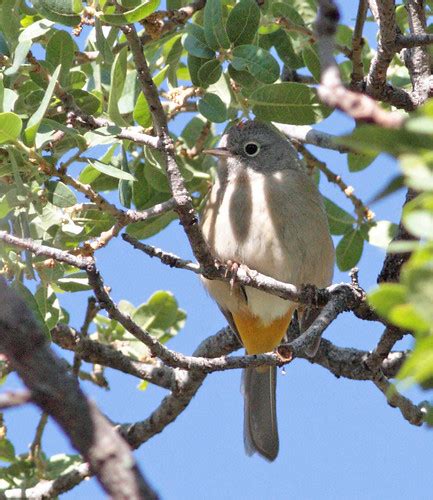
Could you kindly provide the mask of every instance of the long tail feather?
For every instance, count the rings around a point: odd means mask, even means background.
[[[268,460],[273,461],[277,457],[279,449],[279,442],[276,411],[276,367],[268,367],[266,371],[254,369],[245,369],[243,376],[243,390],[245,403],[244,412],[244,443],[247,454],[251,455],[256,452]]]

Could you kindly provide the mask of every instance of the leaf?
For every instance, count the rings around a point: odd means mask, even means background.
[[[240,71],[236,70],[231,64],[228,67],[228,72],[231,78],[244,87],[248,88],[259,85],[258,81],[249,72],[245,70]]]
[[[18,281],[14,281],[13,287],[22,298],[33,315],[34,319],[36,320],[45,336],[50,340],[50,333],[48,328],[41,313],[36,300],[33,295],[27,287]]]
[[[91,289],[91,287],[88,282],[88,278],[85,271],[81,271],[72,273],[56,281],[56,285],[63,291],[68,292],[74,292],[85,291]]]
[[[368,154],[364,153],[348,152],[348,166],[350,172],[357,172],[363,170],[371,164],[376,158],[378,154]]]
[[[145,128],[152,126],[152,117],[148,103],[143,93],[140,92],[135,105],[133,112],[133,117],[136,122],[140,125]],[[162,83],[166,75],[169,68],[166,66],[152,78],[156,86],[160,86]]]
[[[255,90],[249,97],[249,103],[253,107],[253,111],[258,118],[267,121],[274,121],[280,123],[284,123],[302,125],[317,123],[325,118],[330,114],[331,110],[323,105],[319,101],[315,90],[301,83],[286,82],[269,85],[264,85]]]
[[[399,380],[410,379],[406,381],[406,385],[415,382],[421,383],[429,379],[433,376],[433,337],[429,335],[429,337],[418,339],[415,345],[415,347],[410,356],[407,358],[398,375]]]
[[[201,83],[201,86],[206,87],[218,81],[222,73],[222,69],[221,64],[217,59],[214,59],[204,63],[200,68],[198,72],[198,78]]]
[[[59,181],[49,181],[46,183],[47,191],[47,197],[50,202],[54,205],[58,207],[63,208],[72,206],[77,203],[76,197],[72,191],[63,183]]]
[[[364,241],[359,230],[351,229],[346,232],[338,244],[336,250],[336,258],[338,267],[342,271],[348,271],[358,263],[361,257],[363,249]]]
[[[132,189],[133,181],[121,179],[120,178],[118,187],[119,193],[119,198],[120,202],[124,207],[129,208],[131,207],[132,193]],[[122,158],[121,167],[122,171],[129,173],[130,172],[128,164],[128,161],[125,148],[122,146]]]
[[[59,318],[60,310],[60,305],[58,300],[51,286],[39,286],[35,294],[35,299],[37,303],[42,316],[47,327],[50,330],[56,326]]]
[[[30,118],[25,129],[24,134],[26,141],[29,146],[33,144],[40,124],[50,103],[58,77],[62,66],[58,65],[50,79],[50,81],[44,96],[40,105],[33,115]]]
[[[166,330],[174,324],[177,318],[178,306],[176,299],[171,292],[161,290],[154,293],[145,304],[140,305],[135,311],[132,316],[132,319],[140,325],[143,329],[152,331],[153,330]]]
[[[9,112],[0,113],[0,144],[17,140],[20,135],[22,127],[22,121],[20,117],[14,113]]]
[[[222,13],[222,4],[221,0],[207,0],[204,10],[204,32],[207,43],[209,47],[215,50],[230,48],[230,41],[226,31]]]
[[[337,142],[363,153],[376,154],[387,152],[395,156],[406,153],[412,153],[419,154],[420,150],[424,150],[429,151],[433,150],[433,135],[401,129],[387,129],[372,125],[363,125],[355,128],[352,134],[338,138]]]
[[[111,80],[111,85],[108,103],[108,113],[111,119],[118,125],[128,125],[119,112],[118,103],[121,97],[125,82],[127,69],[127,65],[128,47],[124,47],[116,56],[112,68],[110,82]]]
[[[254,45],[241,45],[234,48],[232,52],[233,57],[231,61],[232,66],[238,71],[247,69],[254,77],[261,82],[270,84],[274,82],[279,76],[280,69],[278,63],[275,59],[269,52]]]
[[[105,14],[100,16],[100,20],[104,23],[117,26],[121,26],[141,21],[147,17],[155,11],[159,7],[160,0],[148,0],[135,8],[131,10],[125,12],[121,14]]]
[[[94,162],[89,162],[89,164],[99,171],[109,176],[114,178],[134,181],[135,177],[131,173],[123,171],[115,166],[107,164],[97,160],[92,161]]]
[[[337,205],[328,198],[324,197],[324,203],[327,214],[329,227],[331,234],[338,235],[343,234],[350,228],[351,228],[356,221],[353,216]]]
[[[210,60],[201,58],[188,54],[187,59],[187,63],[190,76],[191,82],[194,86],[199,87],[201,86],[201,82],[198,75],[200,68]]]
[[[44,35],[49,32],[54,24],[55,23],[46,19],[42,19],[35,22],[26,27],[20,34],[18,38],[18,42],[28,41],[32,41]]]
[[[302,55],[305,65],[308,69],[312,75],[316,82],[320,82],[321,74],[321,68],[320,61],[316,45],[307,45],[302,52]]]
[[[62,30],[63,31],[56,31],[49,41],[46,48],[46,61],[50,63],[54,68],[61,64],[61,68],[59,78],[59,83],[64,87],[68,87],[70,78],[70,72],[74,59],[75,45],[71,37],[67,32]]]
[[[368,240],[371,245],[376,246],[380,248],[387,249],[392,239],[396,235],[397,226],[389,221],[381,220],[382,221],[377,221],[375,225],[369,229],[368,234]]]
[[[282,17],[288,20],[296,26],[305,26],[304,20],[302,16],[296,9],[285,3],[279,2],[272,2],[272,14],[276,17]]]
[[[190,24],[187,29],[187,35],[183,41],[183,45],[185,49],[189,54],[198,58],[210,59],[214,57],[215,53],[208,45],[205,36],[203,28],[195,24]]]
[[[380,315],[386,319],[389,318],[390,313],[394,307],[405,303],[407,299],[406,287],[397,283],[382,283],[378,288],[368,293],[368,302]]]
[[[1,439],[0,440],[0,460],[4,462],[14,462],[16,458],[15,455],[15,450],[14,446],[8,439],[4,438],[3,438]]]
[[[76,26],[80,23],[81,19],[80,15],[77,15],[84,9],[80,0],[32,0],[33,7],[41,14],[41,16],[51,21],[69,26]]]
[[[13,64],[3,72],[7,76],[15,75],[22,66],[32,45],[32,41],[24,41],[19,43],[15,50],[14,55]]]
[[[221,99],[215,94],[210,93],[206,93],[204,97],[199,101],[198,106],[198,111],[206,118],[211,121],[215,123],[221,123],[227,120],[227,110],[225,105]]]
[[[403,221],[404,225],[412,235],[421,238],[428,238],[433,239],[433,210],[414,210],[407,213],[406,210],[403,215]]]
[[[231,42],[235,45],[249,44],[253,42],[260,22],[260,10],[255,0],[240,0],[231,11],[228,17],[226,27],[228,36]]]

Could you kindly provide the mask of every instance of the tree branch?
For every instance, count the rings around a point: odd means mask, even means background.
[[[160,101],[157,88],[153,81],[138,37],[134,25],[128,25],[121,28],[125,35],[131,50],[136,68],[142,91],[147,100],[152,116],[155,129],[160,139],[166,162],[165,168],[168,180],[176,206],[175,210],[184,229],[196,258],[203,267],[211,270],[215,267],[214,260],[204,239],[198,224],[198,218],[193,206],[191,198],[186,188],[175,158],[175,148],[167,127],[167,119]]]
[[[2,305],[0,312],[0,349],[7,355],[17,372],[31,392],[33,401],[56,420],[70,438],[73,445],[83,455],[106,492],[114,498],[156,498],[156,495],[140,473],[127,444],[121,438],[92,402],[86,400],[75,379],[66,373],[61,362],[49,348],[46,339],[21,298],[7,286],[4,280],[0,280],[0,301]],[[80,414],[80,419],[75,418]]]
[[[355,26],[352,39],[352,62],[353,68],[351,76],[351,85],[355,86],[362,82],[364,78],[364,71],[362,59],[362,51],[364,44],[364,40],[362,35],[366,16],[368,8],[368,4],[367,0],[359,0],[358,8]]]
[[[59,324],[51,332],[52,338],[55,343],[64,349],[72,351],[86,362],[100,364],[134,376],[166,389],[173,390],[176,386],[176,379],[174,371],[153,358],[147,363],[137,361],[123,354],[112,347],[79,335],[77,331],[67,325]]]
[[[347,153],[351,149],[336,142],[337,136],[316,130],[309,126],[301,126],[280,124],[273,121],[273,125],[275,126],[285,135],[291,140],[295,140],[307,144],[326,149],[334,150],[343,153]]]
[[[342,82],[338,66],[333,56],[336,30],[339,18],[339,12],[333,0],[319,0],[319,8],[315,26],[319,56],[321,64],[321,84],[318,89],[319,96],[325,104],[343,111],[356,120],[376,123],[384,127],[397,128],[403,124],[403,116],[397,112],[388,112],[381,108],[376,101],[366,95],[354,92],[345,88]]]

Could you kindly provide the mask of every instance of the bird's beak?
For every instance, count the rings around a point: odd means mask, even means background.
[[[226,148],[224,147],[220,147],[222,148],[217,148],[207,149],[203,150],[203,153],[217,156],[226,157],[231,155],[230,151]]]

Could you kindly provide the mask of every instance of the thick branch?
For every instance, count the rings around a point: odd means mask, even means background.
[[[141,475],[128,446],[92,402],[86,400],[75,379],[66,373],[62,363],[49,348],[46,339],[22,299],[1,280],[0,287],[0,348],[8,357],[17,372],[31,392],[33,401],[56,420],[71,440],[74,447],[83,455],[103,487],[113,498],[120,499],[156,498],[156,495]]]
[[[356,20],[352,41],[352,62],[353,68],[351,78],[351,84],[356,85],[363,81],[364,76],[364,72],[362,58],[362,51],[364,44],[364,40],[362,34],[368,8],[368,4],[367,0],[359,0],[359,2]]]

